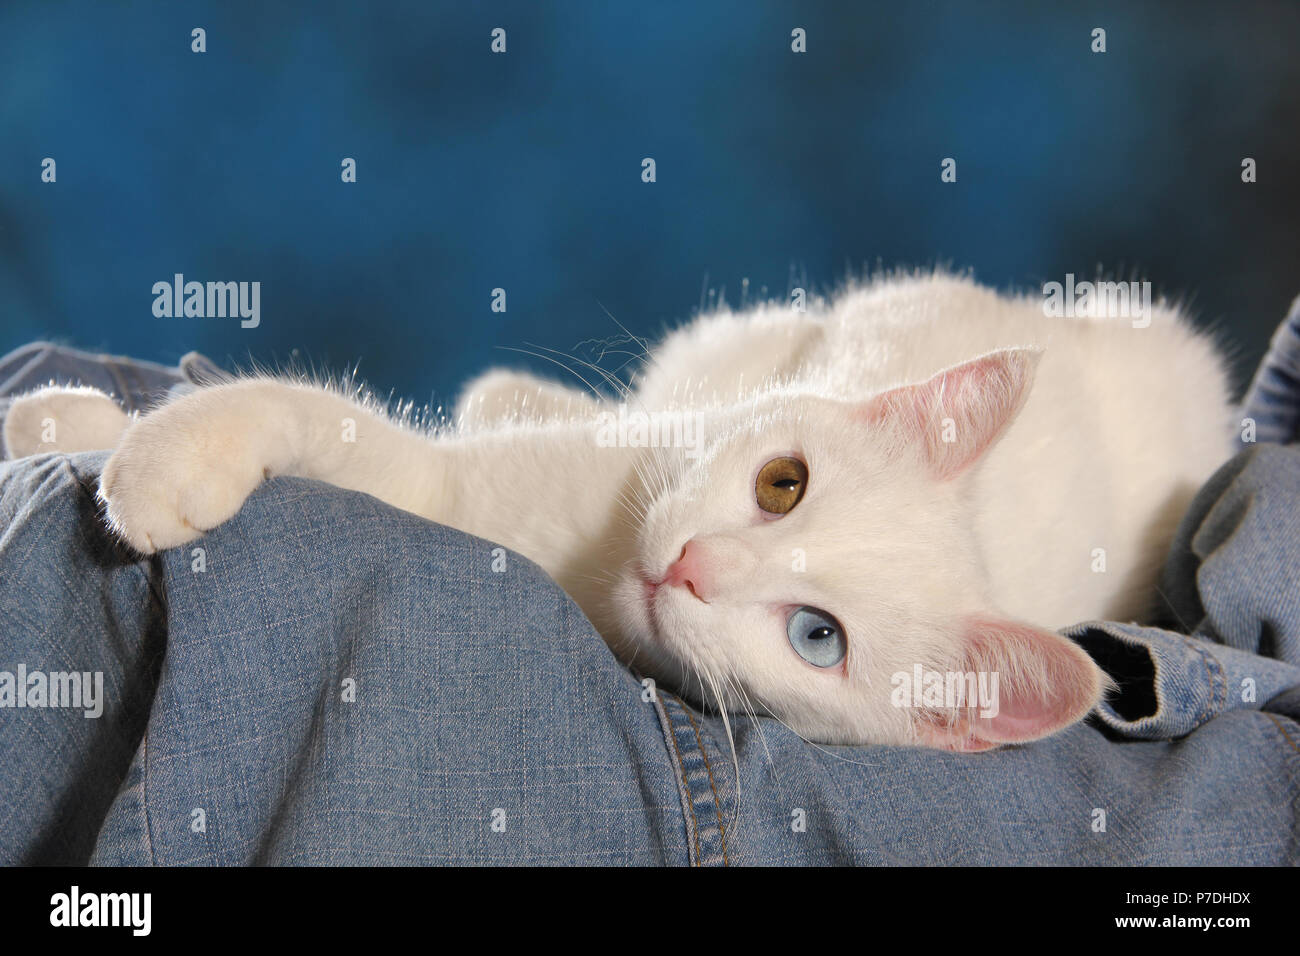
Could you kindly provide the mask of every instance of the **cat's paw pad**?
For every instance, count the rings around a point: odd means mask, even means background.
[[[147,554],[184,544],[233,517],[266,474],[236,435],[224,439],[213,432],[202,433],[169,421],[165,409],[141,421],[125,433],[117,451],[108,459],[101,476],[99,496],[106,508],[106,518],[116,534],[136,550]]]

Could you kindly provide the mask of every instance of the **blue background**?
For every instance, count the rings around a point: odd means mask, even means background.
[[[192,347],[224,363],[298,357],[336,369],[352,363],[381,391],[445,402],[467,376],[495,362],[558,370],[500,347],[540,346],[594,356],[593,341],[630,331],[653,335],[719,295],[784,294],[793,284],[821,290],[878,267],[950,264],[996,286],[1036,287],[1067,272],[1149,278],[1236,344],[1239,374],[1246,374],[1300,284],[1300,156],[1295,147],[1300,121],[1300,7],[1274,3],[1132,3],[1057,5],[1020,3],[530,2],[513,3],[225,4],[5,3],[0,9],[0,351],[39,337],[171,363]],[[152,286],[179,271],[189,279],[262,282],[262,326],[244,331],[236,319],[154,318]],[[940,160],[957,158],[958,183],[940,183]],[[357,158],[358,183],[340,182],[341,158]],[[508,53],[490,53],[490,30],[507,29]],[[1107,29],[1108,53],[1090,53],[1091,29]],[[792,28],[807,29],[808,53],[790,52]],[[207,53],[191,53],[190,29],[207,29]],[[1240,162],[1255,157],[1260,181],[1242,184]],[[41,159],[56,158],[58,183],[41,183]],[[490,311],[492,288],[507,289],[508,312]],[[641,182],[641,159],[656,159],[658,182]]]

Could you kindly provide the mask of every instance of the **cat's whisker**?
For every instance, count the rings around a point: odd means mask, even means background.
[[[577,363],[597,373],[613,388],[621,400],[626,401],[633,399],[639,400],[628,386],[606,370],[591,362],[574,355],[533,343],[528,343],[531,347],[538,348]]]
[[[496,346],[500,349],[517,352],[547,361],[561,368],[581,381],[591,392],[593,397],[598,401],[602,399],[603,395],[594,385],[578,372],[553,357],[527,349],[510,346]]]
[[[732,823],[733,833],[737,833],[742,809],[742,797],[741,776],[738,755],[738,751],[731,727],[727,720],[724,708],[724,720],[731,748],[736,790],[736,805]],[[719,672],[725,687],[730,687],[735,695],[737,704],[743,710],[748,709],[751,722],[757,726],[757,721],[749,704],[748,698],[740,684],[728,673],[730,667]],[[764,748],[767,749],[765,739],[759,726],[760,739],[764,739]],[[771,759],[769,751],[768,755],[769,763]]]
[[[648,340],[640,338],[632,333],[598,300],[598,304],[608,317],[628,336],[629,340],[642,348],[643,356],[635,356],[646,364],[662,365],[649,347]]]
[[[748,718],[757,730],[769,764],[773,764],[773,760],[761,722],[758,718],[757,712],[747,691],[744,687],[736,670],[736,666],[733,661],[729,668],[728,680],[734,688]]]

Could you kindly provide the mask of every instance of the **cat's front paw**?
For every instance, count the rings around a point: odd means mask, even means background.
[[[184,544],[235,515],[249,495],[265,477],[265,471],[240,432],[182,414],[170,405],[137,422],[124,433],[118,448],[108,460],[101,476],[99,496],[106,507],[107,518],[115,533],[134,548],[146,554]]]

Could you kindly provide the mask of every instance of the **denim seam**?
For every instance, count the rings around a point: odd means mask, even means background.
[[[1185,644],[1200,656],[1206,671],[1210,691],[1209,698],[1198,707],[1197,727],[1201,726],[1226,709],[1227,701],[1227,691],[1226,678],[1222,665],[1207,649],[1184,636]]]
[[[1162,682],[1162,669],[1159,655],[1152,653],[1150,646],[1139,644],[1146,652],[1152,663],[1153,683],[1153,690],[1156,701],[1156,712],[1138,722],[1138,726],[1144,726],[1144,728],[1157,727],[1166,716],[1168,712]]]
[[[154,842],[152,836],[152,829],[151,816],[148,804],[149,756],[148,732],[147,726],[142,738],[142,772],[140,800],[146,846],[151,865],[157,866],[158,862],[154,849]]]
[[[1297,754],[1300,754],[1300,745],[1287,729],[1285,725],[1294,723],[1288,720],[1285,721],[1277,715],[1267,712],[1263,712],[1273,723],[1280,734]]]
[[[1229,707],[1229,689],[1227,671],[1216,655],[1207,650],[1205,652],[1209,662],[1213,668],[1215,679],[1211,686],[1216,689],[1217,696],[1214,714],[1226,712]]]
[[[699,829],[694,810],[693,802],[687,781],[684,763],[678,746],[670,717],[667,713],[659,694],[654,695],[654,704],[666,739],[675,763],[679,794],[686,812],[685,817],[687,832],[688,863],[692,866],[700,867],[701,853],[699,839]]]
[[[723,838],[724,857],[726,852],[725,839],[725,828],[721,826],[721,821],[726,817],[721,805],[726,804],[726,776],[724,770],[726,764],[725,760],[719,766],[719,770],[716,778],[717,786],[714,792],[719,815],[720,831]],[[725,753],[717,733],[701,720],[699,730],[702,746],[706,745],[719,754]],[[734,749],[734,741],[729,744]],[[737,779],[736,786],[740,785]]]
[[[147,720],[141,738],[142,765],[141,770],[142,778],[140,782],[140,801],[145,843],[151,864],[157,866],[147,795],[148,771],[148,723]],[[72,465],[70,458],[66,455],[62,455],[62,465],[67,471],[78,489],[99,512],[99,501],[97,495]],[[130,566],[140,577],[146,588],[162,608],[166,607],[163,597],[150,576],[144,572],[138,562],[132,562]]]
[[[705,746],[700,734],[700,730],[689,710],[683,706],[683,712],[686,716],[695,734],[705,765],[712,794],[719,827],[724,866],[730,866],[726,842],[726,829],[721,807],[721,803],[716,785],[711,763]]]
[[[669,717],[675,750],[679,760],[681,781],[690,802],[690,812],[695,824],[695,838],[698,848],[697,866],[730,865],[730,854],[725,844],[725,830],[715,776],[699,726],[687,705],[678,696],[662,690],[662,698],[665,712]]]

